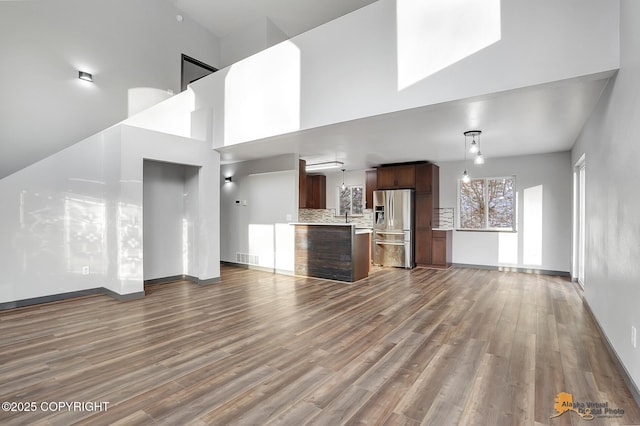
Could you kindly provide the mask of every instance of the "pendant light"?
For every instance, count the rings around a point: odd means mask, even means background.
[[[470,130],[464,132],[465,140],[465,168],[466,166],[466,155],[467,151],[466,142],[468,136],[472,136],[472,140],[468,151],[473,154],[475,154],[474,163],[476,165],[480,165],[484,164],[485,160],[483,155],[480,149],[480,136],[483,131],[477,130]],[[475,140],[476,136],[478,137],[478,141]],[[464,173],[463,178],[464,180]]]
[[[472,154],[474,154],[478,152],[478,146],[475,140],[475,134],[472,134],[472,141],[469,148],[469,152]]]
[[[341,191],[345,191],[346,190],[346,186],[344,180],[345,180],[344,178],[345,168],[341,169],[342,173],[342,180]]]
[[[464,132],[464,161],[464,166],[465,168],[461,179],[462,183],[466,183],[465,184],[470,182],[470,177],[467,171],[466,164],[467,166],[467,133],[469,132]]]

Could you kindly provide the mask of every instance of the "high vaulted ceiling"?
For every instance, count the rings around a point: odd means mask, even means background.
[[[214,0],[170,0],[174,5],[192,19],[209,30],[213,34],[219,37],[224,37],[235,31],[241,30],[260,20],[267,18],[289,37],[295,36],[374,2],[375,0]]]
[[[213,35],[221,37],[268,19],[290,37],[297,35],[374,2],[370,0],[170,0],[80,2],[73,0],[39,1],[0,1],[0,84],[2,99],[0,103],[0,179],[51,155],[126,118],[130,89],[148,87],[160,90],[179,89],[180,76],[172,74],[179,69],[176,52],[187,53],[208,63],[217,64],[204,53],[214,41],[200,26],[204,26]],[[80,83],[77,77],[79,68],[94,73],[94,83],[88,86]],[[179,25],[174,19],[176,12],[182,14],[187,25]],[[144,44],[154,40],[157,45],[152,49],[145,49]],[[158,29],[163,26],[165,39],[158,38]],[[186,52],[182,47],[187,38],[190,45]],[[118,26],[118,31],[112,33],[112,25]],[[138,66],[143,59],[146,67]],[[147,71],[157,69],[152,75]]]
[[[343,161],[348,169],[362,169],[385,163],[421,160],[428,160],[436,162],[462,160],[463,131],[476,127],[468,124],[471,116],[482,119],[482,150],[487,158],[570,150],[598,100],[611,73],[514,90],[386,114],[283,135],[220,149],[222,161],[229,162],[260,158],[287,153],[297,153],[309,163],[333,160]],[[266,17],[291,37],[374,2],[367,0],[168,0],[184,13],[185,17],[207,27],[211,33],[221,37],[242,29]],[[36,152],[32,157],[37,159],[52,154],[45,145],[14,144],[11,138],[4,138],[1,142],[7,145],[2,159],[9,165],[30,149]],[[13,166],[7,173],[0,170],[0,178],[15,170]],[[23,161],[19,167],[25,167],[29,161]]]
[[[596,104],[611,73],[514,90],[402,111],[291,133],[218,149],[223,162],[242,161],[295,152],[309,163],[337,160],[344,162],[347,169],[361,169],[387,163],[422,160],[437,162],[462,160],[465,127],[472,116],[483,123],[481,140],[484,154],[488,158],[566,151],[571,148]],[[207,0],[170,0],[180,10],[219,37],[241,30],[266,17],[290,37],[294,36],[374,2],[373,0]]]

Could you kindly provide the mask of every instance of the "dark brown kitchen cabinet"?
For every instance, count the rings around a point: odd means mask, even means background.
[[[437,268],[448,268],[451,266],[452,258],[452,231],[448,230],[447,231],[435,230],[432,233],[432,257],[431,266]]]
[[[416,169],[414,164],[410,164],[406,165],[381,166],[377,170],[377,189],[383,190],[384,189],[410,189],[415,188],[416,180]]]
[[[431,264],[431,241],[432,237],[431,220],[431,214],[429,213],[431,210],[432,200],[430,194],[416,192],[415,197],[415,261],[417,265],[422,266]]]
[[[430,230],[415,230],[415,252],[414,256],[415,262],[417,266],[429,266],[431,262],[432,235]]]
[[[306,208],[307,198],[307,184],[306,165],[306,161],[301,159],[299,161],[299,208]]]
[[[326,209],[326,176],[322,175],[306,175],[306,208],[315,209]]]
[[[436,204],[439,204],[439,168],[437,165],[429,163],[415,164],[416,170],[416,182],[415,187],[416,193],[430,193]]]
[[[365,208],[369,209],[373,209],[373,192],[378,189],[377,186],[377,170],[366,170],[365,193]]]
[[[431,231],[432,223],[432,214],[431,214],[433,202],[429,194],[425,193],[420,193],[416,192],[415,197],[415,230],[427,230]]]
[[[433,264],[432,223],[434,209],[439,208],[439,166],[429,163],[421,163],[415,165],[416,172],[415,177],[416,184],[415,203],[415,261],[418,266],[429,266]]]

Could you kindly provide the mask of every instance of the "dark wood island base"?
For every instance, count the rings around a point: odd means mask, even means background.
[[[350,282],[354,282],[368,276],[371,261],[370,252],[370,244],[371,234],[370,230],[357,230],[354,224],[295,224],[295,274],[305,276],[329,279]]]

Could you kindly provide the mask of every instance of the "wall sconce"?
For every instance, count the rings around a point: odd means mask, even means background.
[[[92,76],[93,75],[89,73],[84,71],[79,71],[78,73],[78,77],[79,79],[91,82],[93,81]]]
[[[225,183],[230,183],[232,182],[232,178],[233,177],[229,176],[224,178],[224,183],[227,184]]]

